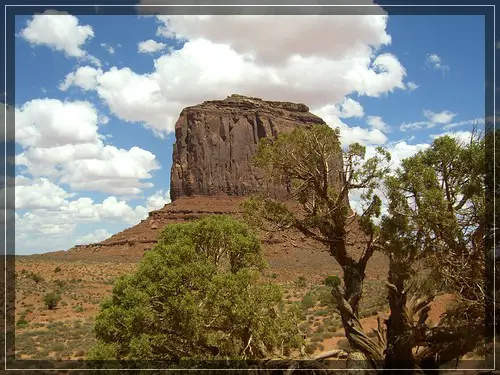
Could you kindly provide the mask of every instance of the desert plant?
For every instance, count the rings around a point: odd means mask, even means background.
[[[324,281],[324,284],[333,288],[339,287],[341,285],[341,281],[339,277],[335,275],[330,275],[332,276],[328,276]]]
[[[61,299],[61,296],[57,293],[52,292],[44,295],[43,300],[45,305],[47,309],[52,310],[56,308],[58,306],[57,305]]]
[[[61,268],[58,266],[54,269],[54,273],[56,273],[61,272]]]
[[[259,282],[259,278],[265,265],[258,237],[243,224],[227,216],[213,216],[187,223],[168,225],[163,231],[156,246],[145,254],[136,272],[132,275],[119,278],[114,284],[112,296],[103,302],[94,327],[97,343],[89,353],[90,360],[123,359],[158,360],[178,362],[183,358],[198,359],[239,359],[262,358],[274,355],[285,355],[295,348],[299,348],[302,340],[293,311],[283,304],[281,288],[277,285]]]
[[[315,303],[315,301],[313,296],[311,293],[307,293],[303,298],[300,303],[300,307],[303,309],[308,309],[314,307]],[[313,318],[314,320],[314,317]]]
[[[307,281],[305,277],[304,276],[300,276],[296,279],[295,284],[295,286],[300,289],[305,288],[307,285]]]

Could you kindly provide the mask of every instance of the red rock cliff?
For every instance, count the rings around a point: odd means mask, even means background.
[[[232,95],[224,100],[208,101],[198,105],[185,108],[181,113],[175,128],[176,141],[173,151],[173,162],[171,170],[171,199],[175,200],[182,196],[202,195],[209,196],[224,194],[238,196],[248,195],[262,189],[258,172],[252,165],[252,160],[257,150],[259,140],[264,137],[275,138],[278,134],[292,131],[296,126],[306,126],[319,123],[325,123],[322,119],[310,113],[307,105],[284,102],[276,102],[236,95]],[[275,191],[281,189],[274,187]]]

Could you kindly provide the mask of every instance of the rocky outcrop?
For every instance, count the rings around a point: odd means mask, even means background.
[[[252,165],[252,160],[257,150],[259,140],[265,137],[274,138],[279,134],[292,131],[295,127],[323,123],[322,119],[310,113],[308,107],[304,104],[270,101],[238,95],[232,95],[224,100],[208,101],[198,105],[185,108],[181,113],[175,127],[176,142],[173,151],[173,162],[171,170],[171,185],[170,192],[172,201],[183,196],[203,195],[210,196],[225,194],[233,196],[244,196],[266,188],[274,195],[280,195],[285,192],[283,187],[263,186],[258,170]]]

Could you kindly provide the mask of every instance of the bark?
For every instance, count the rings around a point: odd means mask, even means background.
[[[413,328],[413,318],[407,308],[407,296],[404,289],[404,282],[407,277],[407,274],[405,265],[396,261],[392,258],[390,262],[388,282],[389,280],[390,285],[388,293],[388,297],[391,313],[389,319],[386,320],[387,332],[387,344],[384,368],[389,369],[418,369],[412,350],[414,345]],[[386,372],[391,374],[391,371]]]

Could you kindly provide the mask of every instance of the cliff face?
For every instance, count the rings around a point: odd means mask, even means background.
[[[170,190],[172,202],[182,196],[204,195],[209,196],[224,194],[236,196],[243,196],[259,191],[263,188],[259,176],[259,171],[253,167],[252,160],[257,150],[259,140],[264,137],[275,138],[278,134],[289,132],[299,126],[309,126],[313,124],[324,123],[322,119],[310,113],[307,105],[284,102],[274,102],[237,95],[233,95],[223,100],[205,102],[199,105],[185,108],[181,113],[175,128],[176,141],[173,152],[173,162],[171,170],[171,186]],[[280,187],[268,187],[271,192],[280,195],[284,189]]]

